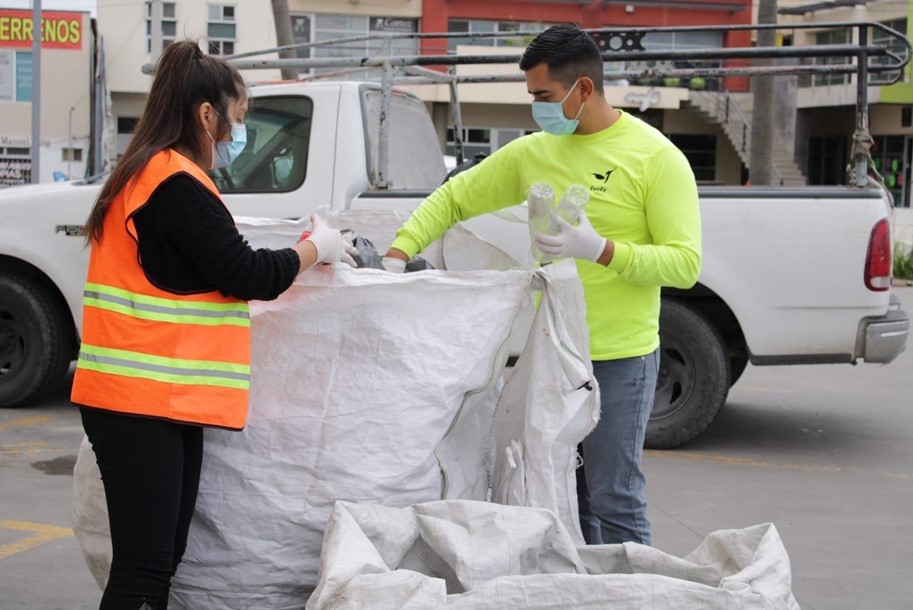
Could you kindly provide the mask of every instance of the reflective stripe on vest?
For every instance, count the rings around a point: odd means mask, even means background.
[[[250,367],[246,365],[215,361],[179,359],[157,356],[131,351],[93,346],[83,343],[80,348],[78,365],[83,368],[116,375],[144,378],[156,381],[189,385],[205,385],[248,390],[250,382]]]
[[[150,199],[163,182],[180,173],[189,176],[221,201],[217,187],[201,168],[175,151],[167,150],[157,153],[110,202],[103,223],[103,238],[93,241],[83,298],[82,340],[70,397],[74,403],[99,409],[178,422],[241,429],[245,425],[250,385],[251,321],[247,302],[213,290],[183,295],[154,285],[143,270],[138,250],[139,240],[132,218]]]
[[[136,318],[156,321],[214,326],[226,324],[250,327],[249,310],[247,303],[214,303],[182,301],[136,294],[125,290],[87,282],[84,293],[84,305],[112,311]]]

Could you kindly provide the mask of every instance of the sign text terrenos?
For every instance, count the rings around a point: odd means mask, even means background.
[[[83,18],[82,13],[43,11],[41,22],[42,48],[63,49],[81,49],[83,40]],[[32,12],[27,10],[20,10],[0,9],[0,47],[17,47],[26,48],[31,47],[34,28]]]

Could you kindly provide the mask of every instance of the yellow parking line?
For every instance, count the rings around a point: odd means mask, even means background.
[[[31,455],[58,448],[53,447],[46,443],[34,441],[36,442],[31,442],[13,443],[0,445],[0,457],[7,455]]]
[[[0,528],[33,533],[33,535],[2,546],[0,546],[0,559],[20,553],[54,540],[73,535],[72,529],[49,525],[10,520],[1,520]]]
[[[25,426],[45,422],[50,420],[50,416],[35,416],[37,417],[26,418],[12,421],[6,424],[0,424],[0,432],[8,428],[18,426]]]
[[[711,455],[674,451],[645,450],[644,454],[649,457],[660,458],[677,458],[714,461],[732,465],[737,465],[761,468],[775,468],[779,469],[821,473],[844,473],[863,474],[883,478],[899,480],[913,480],[913,474],[903,474],[884,472],[867,472],[860,470],[843,468],[843,467],[788,463],[780,463],[727,456]]]

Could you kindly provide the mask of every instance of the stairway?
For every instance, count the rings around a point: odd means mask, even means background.
[[[737,152],[744,165],[750,169],[750,142],[752,103],[751,93],[739,93],[707,91],[691,91],[686,105],[705,122],[719,124]],[[793,146],[788,146],[782,142],[775,141],[772,157],[775,181],[784,186],[807,186],[807,179],[793,160]]]

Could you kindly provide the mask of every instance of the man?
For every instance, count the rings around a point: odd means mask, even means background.
[[[524,53],[519,66],[525,72],[534,118],[543,131],[515,140],[472,169],[457,175],[435,191],[401,228],[384,261],[387,270],[400,271],[406,261],[460,220],[521,203],[533,182],[548,182],[559,196],[571,183],[588,186],[591,198],[576,227],[558,219],[561,230],[557,236],[535,235],[534,245],[553,258],[575,257],[585,296],[593,367],[602,395],[600,423],[582,443],[585,485],[579,486],[583,531],[589,543],[653,542],[643,494],[645,478],[641,468],[642,447],[653,400],[658,366],[660,286],[691,287],[699,276],[701,260],[700,217],[695,179],[686,158],[659,131],[609,105],[603,93],[603,64],[598,46],[590,36],[575,26],[558,25],[536,36]]]

